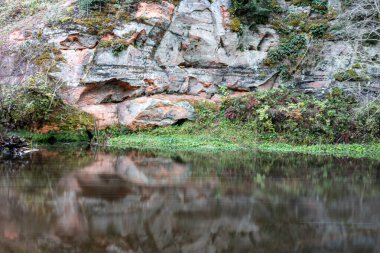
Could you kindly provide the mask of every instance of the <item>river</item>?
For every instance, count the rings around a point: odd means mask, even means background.
[[[43,147],[38,151],[17,159],[6,157],[0,159],[1,184],[0,199],[0,252],[30,253],[49,252],[81,253],[96,252],[118,253],[151,252],[257,252],[261,253],[326,252],[336,253],[341,252],[380,252],[380,162],[366,159],[337,158],[329,156],[312,156],[289,153],[283,154],[253,151],[208,153],[162,152],[132,150],[116,151],[97,149],[84,146],[61,145],[57,146]]]

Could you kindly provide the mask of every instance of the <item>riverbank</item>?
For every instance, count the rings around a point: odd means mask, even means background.
[[[380,160],[380,104],[378,100],[365,103],[358,101],[353,97],[337,89],[333,89],[322,98],[318,98],[298,91],[286,89],[277,89],[273,90],[257,92],[234,98],[224,99],[220,107],[209,103],[197,103],[193,105],[197,116],[195,121],[180,122],[176,125],[145,130],[131,131],[124,127],[111,127],[100,131],[92,132],[83,125],[82,130],[43,134],[32,134],[20,131],[19,135],[35,142],[53,143],[58,142],[89,142],[107,146],[114,149],[123,149],[130,148],[171,151],[212,152],[219,152],[241,150],[258,150],[274,152],[294,152],[308,154],[361,158],[365,157]]]
[[[103,141],[101,145],[114,150],[136,149],[143,150],[148,150],[173,153],[174,152],[215,153],[233,151],[244,151],[251,150],[267,152],[286,153],[296,153],[314,155],[326,155],[338,157],[363,158],[368,158],[376,160],[380,160],[380,142],[367,143],[341,144],[326,144],[304,145],[285,143],[282,137],[266,135],[255,136],[252,132],[240,129],[240,130],[230,134],[226,133],[225,129],[221,128],[208,133],[209,129],[205,129],[202,133],[196,134],[184,134],[183,131],[187,128],[195,128],[194,123],[186,123],[182,126],[176,126],[135,133],[119,134],[124,132],[120,130],[118,135],[114,129],[114,135]],[[55,143],[90,143],[86,133],[76,132],[63,132],[43,134],[39,134],[23,131],[15,133],[20,136],[29,140],[33,145],[38,144],[48,144],[53,138]]]
[[[328,144],[306,145],[297,145],[278,142],[261,142],[256,139],[249,139],[239,140],[232,136],[230,139],[222,139],[209,136],[200,135],[196,136],[190,135],[176,135],[172,136],[164,135],[153,135],[145,133],[133,134],[111,138],[106,145],[114,149],[127,149],[132,148],[150,150],[177,152],[185,151],[194,152],[219,152],[232,151],[255,150],[280,153],[295,153],[315,155],[328,155],[337,157],[366,158],[380,160],[380,143],[362,144]]]

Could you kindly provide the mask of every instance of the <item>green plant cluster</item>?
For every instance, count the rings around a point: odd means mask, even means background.
[[[117,57],[118,56],[119,56],[121,52],[125,50],[127,47],[128,49],[128,45],[126,45],[122,43],[116,43],[118,44],[114,44],[112,47],[112,54]]]
[[[2,92],[1,106],[0,111],[2,123],[11,128],[21,128],[31,126],[35,124],[40,124],[45,121],[48,116],[57,105],[57,101],[55,93],[49,86],[44,84],[45,85],[29,85],[25,87],[19,87],[13,91],[3,89]]]
[[[75,131],[75,132],[71,130],[72,131],[57,131],[59,132],[53,131],[45,134],[23,131],[19,131],[15,132],[18,136],[22,137],[32,142],[33,143],[40,143],[44,144],[51,143],[53,138],[55,143],[65,143],[84,142],[88,142],[89,140],[87,134],[83,131]]]
[[[334,76],[335,80],[340,82],[349,81],[365,81],[369,79],[369,77],[359,74],[354,68],[356,67],[354,64],[353,68],[345,70],[346,71],[337,72]]]
[[[294,151],[321,154],[334,154],[334,145],[341,143],[377,143],[380,137],[380,102],[376,101],[363,105],[350,96],[346,95],[339,89],[335,89],[328,93],[324,99],[293,90],[285,89],[276,89],[268,91],[261,91],[243,96],[225,100],[219,110],[214,103],[198,103],[194,105],[197,115],[196,122],[186,122],[180,125],[141,131],[116,138],[112,138],[110,144],[116,147],[125,147],[163,149],[173,147],[188,150],[200,150],[204,148],[210,150],[251,148],[256,147],[263,150],[280,149],[275,151],[290,152]],[[351,153],[356,153],[360,156],[366,157],[367,147],[361,151],[352,145]],[[288,145],[318,145],[307,148]],[[338,152],[342,155],[348,154],[343,149]],[[321,145],[330,144],[322,149]],[[378,147],[378,143],[370,148]],[[273,142],[277,143],[274,147]]]
[[[112,52],[112,54],[116,57],[120,55],[120,53],[127,49],[129,46],[129,45],[125,39],[113,39],[106,41],[102,41],[99,43],[99,47],[110,48],[111,48]]]
[[[242,25],[240,19],[236,17],[235,17],[231,19],[230,24],[230,28],[232,32],[240,32],[242,29]]]
[[[81,128],[87,128],[92,126],[93,122],[92,118],[88,115],[70,106],[64,104],[62,100],[57,96],[54,88],[45,83],[34,83],[15,88],[14,86],[2,86],[0,96],[0,125],[7,129],[29,129],[31,130],[38,129],[44,125],[50,125],[65,131],[72,131]]]
[[[281,39],[279,47],[270,50],[267,58],[264,63],[265,65],[278,68],[283,78],[288,79],[299,70],[301,65],[312,50],[307,50],[307,48],[319,47],[317,42],[323,39],[328,39],[332,36],[328,31],[330,27],[329,21],[335,17],[329,13],[329,14],[310,17],[308,13],[291,13],[282,18],[278,18],[273,22],[274,28],[278,31],[281,36]]]
[[[222,110],[226,118],[232,121],[253,124],[257,132],[263,134],[275,134],[275,136],[281,136],[286,140],[291,142],[307,144],[326,143],[345,143],[365,141],[372,141],[380,138],[380,104],[378,100],[370,103],[365,106],[361,106],[354,98],[344,94],[341,90],[335,89],[328,94],[324,99],[320,100],[311,95],[307,95],[301,92],[287,89],[278,89],[267,92],[252,93],[246,96],[236,98],[224,101]]]
[[[269,51],[268,55],[268,59],[270,60],[272,64],[275,63],[281,62],[285,59],[292,60],[293,57],[293,59],[297,59],[302,53],[306,46],[307,41],[304,35],[295,35],[288,38],[282,39],[279,47],[273,50]]]
[[[132,12],[135,5],[135,1],[119,0],[99,0],[97,1],[81,0],[85,2],[78,2],[78,6],[80,6],[76,8],[83,11],[73,12],[75,11],[71,10],[67,17],[62,18],[60,21],[61,24],[72,23],[87,27],[89,33],[102,36],[113,33],[113,30],[119,22],[125,22],[130,20],[130,13]],[[93,3],[91,8],[87,8],[87,1],[89,1]],[[82,10],[86,10],[85,12]]]
[[[258,153],[252,152],[252,150],[258,150],[268,152],[273,159],[273,155],[282,155],[287,157],[293,153],[316,155],[323,155],[341,157],[368,158],[380,160],[380,143],[360,144],[327,144],[305,145],[291,145],[278,138],[269,141],[260,138],[251,125],[246,127],[238,123],[233,123],[226,121],[215,122],[213,125],[204,124],[202,129],[200,123],[187,122],[181,126],[173,126],[135,133],[131,133],[124,135],[118,134],[114,136],[111,135],[107,142],[107,146],[114,150],[135,148],[141,150],[154,150],[164,154],[171,154],[177,158],[183,150],[187,154],[207,155],[220,153],[225,159],[228,151],[232,151],[231,155],[235,158],[237,154],[241,157],[242,153],[237,151],[247,152],[257,158]],[[214,163],[222,159],[210,160],[219,170],[225,167]],[[244,166],[236,166],[236,158],[234,161],[234,168],[239,168],[239,174]],[[250,164],[239,159],[243,165]],[[195,168],[199,168],[198,164]],[[253,167],[256,169],[261,167]]]
[[[287,36],[285,35],[290,35],[296,33],[303,33],[308,34],[314,38],[323,38],[326,34],[326,33],[330,26],[328,21],[333,17],[326,16],[315,18],[310,18],[308,14],[304,13],[296,14],[291,14],[287,15],[284,19],[278,19],[274,22],[274,26],[277,31],[281,34]]]
[[[276,11],[278,7],[276,1],[268,0],[232,0],[232,6],[229,11],[234,15],[235,19],[233,19],[232,28],[236,29],[238,28],[237,24],[241,22],[249,27],[253,27],[256,24],[264,24],[268,23],[271,12]]]
[[[268,57],[266,58],[264,63],[268,66],[277,66],[281,73],[282,77],[288,79],[293,71],[292,68],[297,65],[300,58],[304,53],[306,49],[307,45],[307,40],[305,36],[301,34],[294,34],[290,36],[281,39],[279,47],[273,49],[268,52]]]
[[[79,4],[80,9],[85,10],[97,9],[98,8],[105,5],[108,1],[109,0],[79,0],[78,4]]]

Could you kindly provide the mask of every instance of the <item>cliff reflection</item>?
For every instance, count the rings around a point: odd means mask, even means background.
[[[255,153],[247,154],[240,153],[204,156],[182,155],[157,155],[153,153],[132,151],[119,154],[82,150],[68,154],[64,152],[40,151],[45,154],[34,155],[22,162],[23,170],[15,171],[16,163],[12,162],[12,170],[2,167],[2,185],[0,197],[3,204],[0,208],[0,252],[206,252],[380,252],[380,209],[379,186],[377,182],[378,163],[369,161],[345,160],[326,157],[312,157]],[[77,166],[65,170],[65,160],[70,157],[76,159]],[[333,176],[320,176],[327,165]],[[35,190],[31,181],[41,186]],[[239,171],[245,175],[239,177]]]

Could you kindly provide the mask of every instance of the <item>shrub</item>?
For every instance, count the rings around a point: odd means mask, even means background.
[[[361,75],[359,75],[355,69],[354,70],[354,66],[352,69],[347,69],[349,70],[339,72],[334,75],[335,80],[340,82],[349,81],[366,81],[368,77]]]
[[[70,106],[64,104],[62,100],[57,97],[54,88],[44,83],[37,83],[39,82],[22,86],[2,86],[0,94],[0,125],[7,129],[37,129],[46,124],[50,124],[57,127],[61,130],[72,131],[82,127],[87,127],[92,126],[93,120],[90,116]]]
[[[88,10],[97,8],[103,6],[107,3],[107,0],[79,0],[79,5],[80,9],[84,10]]]
[[[3,90],[2,100],[0,113],[2,121],[1,123],[11,128],[20,128],[30,126],[34,124],[41,124],[56,105],[55,93],[51,88],[46,85],[29,85],[25,87],[11,88],[15,90]]]
[[[258,133],[263,135],[269,133],[280,135],[287,140],[292,142],[308,144],[329,143],[347,143],[357,141],[372,141],[380,138],[380,101],[375,101],[363,106],[352,97],[347,95],[342,91],[338,89],[334,89],[322,99],[318,99],[311,95],[307,95],[299,91],[295,91],[287,89],[276,89],[269,91],[253,93],[248,95],[224,101],[222,108],[223,114],[226,119],[253,125],[249,122],[254,122]]]
[[[278,70],[280,71],[283,78],[288,79],[292,71],[291,68],[297,65],[297,62],[303,53],[306,48],[306,39],[304,35],[294,34],[288,38],[282,39],[279,48],[272,49],[268,52],[268,56],[264,63],[267,65],[272,66],[277,65]]]
[[[268,0],[232,0],[232,5],[231,12],[236,16],[246,25],[250,27],[256,24],[264,24],[268,22],[270,15],[273,10],[274,6],[272,6],[272,1]]]
[[[112,53],[115,57],[119,56],[122,51],[126,50],[129,46],[129,44],[127,44],[127,41],[123,39],[117,39],[115,40],[102,41],[99,43],[99,47],[110,48],[111,48],[112,52]]]
[[[287,39],[283,39],[279,47],[275,49],[269,51],[268,56],[272,61],[276,63],[281,61],[285,59],[293,58],[298,56],[302,53],[306,46],[306,40],[305,36],[301,35],[294,35]]]
[[[122,43],[118,43],[112,46],[112,54],[117,57],[118,55],[119,57],[119,54],[127,48],[128,48],[128,46]]]

